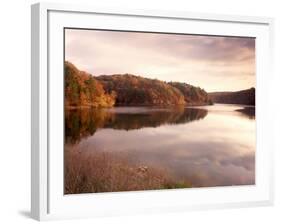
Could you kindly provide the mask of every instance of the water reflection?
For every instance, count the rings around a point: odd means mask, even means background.
[[[175,108],[171,108],[127,107],[120,107],[122,108],[104,109],[89,109],[67,110],[65,112],[65,132],[66,142],[75,143],[88,136],[94,135],[98,128],[109,128],[125,130],[129,130],[140,129],[146,127],[158,127],[165,124],[177,124],[186,123],[204,118],[207,114],[207,110],[201,109],[179,107]]]
[[[255,112],[254,107],[249,107],[233,105],[215,105],[211,106],[188,108],[150,108],[124,107],[100,110],[76,110],[66,111],[65,122],[66,148],[72,150],[76,149],[90,155],[105,152],[117,158],[118,155],[125,155],[129,164],[140,166],[155,167],[169,172],[177,182],[187,181],[194,187],[225,186],[234,185],[250,185],[255,184]]]
[[[250,119],[255,119],[255,107],[245,107],[241,109],[240,109],[235,110],[242,113],[242,115],[243,115]]]

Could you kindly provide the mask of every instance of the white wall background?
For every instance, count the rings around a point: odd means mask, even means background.
[[[37,1],[25,0],[2,0],[0,10],[0,137],[0,223],[30,223],[35,222],[29,218],[30,198],[30,5]],[[278,66],[280,62],[281,24],[281,8],[278,0],[233,0],[229,1],[223,0],[196,0],[192,1],[186,0],[114,0],[80,0],[79,4],[93,4],[99,6],[145,9],[182,10],[186,11],[231,14],[275,17],[276,21],[275,32],[275,68],[276,78],[275,82],[276,96],[276,108],[272,108],[272,116],[276,116],[275,130],[271,131],[276,144],[275,157],[275,207],[267,207],[202,211],[195,211],[191,212],[141,216],[79,220],[79,223],[134,223],[138,224],[143,223],[230,223],[281,223],[281,174],[281,163],[280,142],[277,148],[277,142],[281,135],[281,120],[278,116],[281,112],[281,87],[281,70]],[[60,223],[77,223],[77,220],[58,222]],[[79,1],[73,0],[65,1],[57,0],[57,2],[68,2],[75,3]]]

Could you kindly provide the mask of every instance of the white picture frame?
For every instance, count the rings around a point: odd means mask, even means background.
[[[273,154],[272,137],[270,133],[272,126],[270,108],[273,103],[270,99],[273,73],[272,69],[273,29],[273,18],[206,14],[199,13],[139,10],[113,9],[100,9],[89,6],[66,5],[60,4],[38,3],[31,6],[32,21],[32,120],[31,179],[31,213],[33,218],[39,220],[106,216],[162,212],[183,211],[197,209],[240,207],[272,205],[273,201]],[[133,192],[68,195],[63,194],[63,100],[63,27],[72,27],[144,31],[152,31],[216,35],[243,36],[251,36],[256,38],[257,42],[256,61],[256,120],[257,124],[256,185],[252,186],[245,186],[170,190]]]

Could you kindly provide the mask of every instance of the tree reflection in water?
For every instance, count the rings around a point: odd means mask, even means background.
[[[241,109],[237,109],[236,111],[240,112],[242,115],[250,119],[255,119],[255,107],[245,107]]]
[[[75,109],[69,110],[65,109],[65,139],[66,143],[76,144],[83,138],[94,135],[98,128],[108,128],[126,130],[140,129],[147,127],[158,127],[167,124],[173,125],[174,124],[182,124],[198,120],[205,118],[207,114],[207,110],[203,109],[179,107],[173,108],[149,108],[123,107],[121,113],[114,109],[96,109],[92,108],[84,109]]]

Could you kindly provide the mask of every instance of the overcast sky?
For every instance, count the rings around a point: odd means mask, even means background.
[[[217,91],[232,91],[246,89],[255,86],[255,39],[251,38],[223,37],[188,35],[160,34],[128,32],[65,29],[65,59],[73,63],[78,69],[89,72],[94,75],[101,75],[122,74],[127,73],[167,81],[176,81],[185,82],[203,88],[208,92]]]

